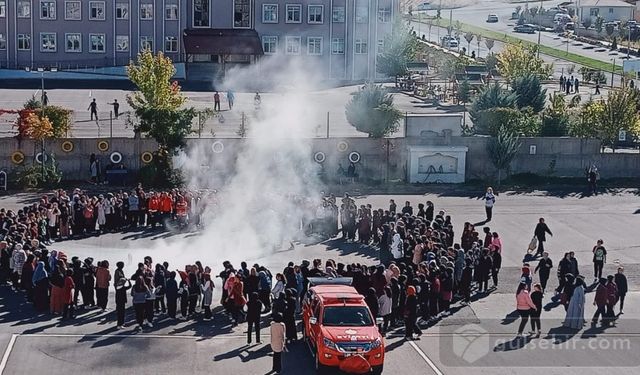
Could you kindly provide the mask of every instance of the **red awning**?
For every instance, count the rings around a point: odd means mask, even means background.
[[[183,35],[185,53],[190,54],[219,55],[262,55],[264,54],[259,35],[255,30],[237,29],[186,29]]]

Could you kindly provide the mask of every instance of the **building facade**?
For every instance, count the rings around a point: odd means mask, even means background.
[[[185,62],[193,64],[248,63],[274,54],[312,60],[327,78],[350,80],[376,79],[376,55],[384,45],[385,36],[391,32],[394,17],[398,15],[398,0],[50,0],[0,0],[0,67],[15,69],[49,67],[68,69],[125,65],[142,50],[162,51],[176,62]],[[235,38],[256,39],[246,44],[250,50],[239,52]]]

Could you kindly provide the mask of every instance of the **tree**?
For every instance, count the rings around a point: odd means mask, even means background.
[[[611,37],[613,34],[615,30],[615,28],[614,24],[610,23],[606,23],[608,24],[605,24],[605,31],[608,37]]]
[[[508,171],[511,163],[515,157],[521,145],[521,143],[515,134],[510,131],[505,127],[501,126],[496,136],[490,139],[487,145],[487,150],[491,161],[498,173],[497,179],[498,185],[499,187],[502,179],[502,171]]]
[[[468,45],[468,50],[470,53],[471,49],[470,44],[473,40],[474,38],[474,34],[470,32],[466,32],[468,33],[465,33],[464,38],[467,41]]]
[[[502,126],[514,134],[521,136],[534,136],[538,135],[540,128],[540,117],[533,113],[531,109],[527,107],[523,112],[515,108],[501,107],[497,107],[484,110],[479,112],[478,117],[478,121],[474,123],[474,130],[476,134],[496,136]]]
[[[552,65],[545,63],[543,59],[539,58],[537,54],[538,49],[536,45],[523,46],[522,43],[509,44],[497,55],[498,61],[498,68],[502,76],[506,77],[509,82],[517,77],[526,73],[530,73],[538,76],[542,79],[547,79],[553,71]]]
[[[604,103],[603,108],[597,119],[598,129],[598,137],[602,140],[605,145],[610,145],[615,151],[615,144],[620,130],[624,130],[632,137],[636,137],[640,136],[640,116],[638,113],[638,107],[640,98],[637,90],[626,88],[618,91],[610,91],[607,99]]]
[[[346,104],[345,112],[348,122],[359,131],[366,133],[372,138],[381,138],[389,135],[397,130],[401,119],[403,115],[393,104],[393,96],[386,91],[382,86],[371,83],[367,83],[363,89],[354,94],[350,102]]]
[[[567,134],[570,119],[566,102],[565,95],[554,93],[549,95],[549,101],[550,105],[546,108],[543,115],[542,124],[540,131],[540,136],[555,137],[564,136]]]
[[[482,39],[481,33],[476,35],[477,49],[477,57],[480,58],[480,43]]]
[[[491,71],[495,69],[497,65],[497,57],[495,53],[489,53],[485,58],[485,64],[488,70]]]
[[[391,77],[395,77],[397,83],[398,76],[406,75],[408,71],[408,63],[414,60],[416,53],[418,41],[411,34],[405,23],[400,19],[396,19],[391,33],[385,37],[384,43],[384,47],[377,57],[377,71]]]
[[[138,90],[127,96],[127,101],[134,111],[137,122],[133,125],[136,132],[155,139],[159,146],[152,163],[147,167],[154,170],[155,183],[159,185],[172,185],[179,184],[182,179],[179,171],[173,171],[171,157],[186,145],[186,137],[192,132],[191,125],[196,112],[193,108],[181,108],[186,101],[177,82],[171,80],[176,71],[172,61],[160,52],[155,56],[147,50],[138,54],[137,62],[131,62],[127,69],[129,78]]]
[[[486,47],[489,51],[491,54],[491,51],[494,46],[495,41],[492,39],[486,38],[485,41],[485,45]]]
[[[589,17],[588,17],[583,20],[582,25],[583,25],[585,29],[589,29],[591,27],[592,23],[592,19]]]
[[[598,15],[595,20],[595,24],[594,26],[597,33],[599,34],[602,32],[603,28],[604,20],[602,16]]]
[[[538,76],[531,73],[527,73],[516,78],[512,83],[512,91],[516,96],[517,107],[521,109],[528,107],[532,108],[533,112],[537,113],[543,110],[544,108],[546,96],[546,89],[543,89]]]
[[[604,100],[599,100],[595,101],[591,100],[583,105],[576,120],[570,122],[567,131],[568,135],[573,137],[588,138],[598,138],[598,130],[600,126],[599,122],[604,110]]]
[[[516,100],[516,95],[502,88],[498,82],[486,86],[481,89],[474,99],[469,110],[470,116],[475,126],[478,127],[480,112],[486,110],[496,108],[515,108]]]
[[[618,46],[617,39],[615,36],[613,38],[610,46],[610,50],[617,50]]]
[[[469,133],[468,128],[466,124],[466,104],[470,101],[471,97],[471,86],[468,81],[468,80],[464,79],[459,85],[456,93],[457,97],[459,103],[463,103],[463,110],[464,108],[463,117],[463,124],[462,126],[466,133]]]

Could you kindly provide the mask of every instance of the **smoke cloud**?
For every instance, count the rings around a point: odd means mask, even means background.
[[[242,260],[251,260],[289,247],[289,242],[303,235],[299,230],[302,219],[314,215],[321,196],[322,186],[318,178],[319,166],[313,159],[311,139],[315,133],[316,120],[320,113],[306,95],[317,87],[318,80],[312,73],[319,71],[312,66],[283,57],[266,59],[247,68],[229,70],[224,83],[218,89],[255,93],[271,86],[276,93],[263,95],[260,107],[248,117],[246,137],[241,140],[211,140],[211,143],[201,142],[198,147],[189,149],[182,167],[192,189],[208,188],[216,191],[204,214],[204,228],[198,235],[163,243],[154,253],[158,260],[165,260],[178,266],[197,260],[218,268],[223,260],[229,260],[236,265]],[[212,151],[213,142],[223,144],[224,150],[218,153]]]

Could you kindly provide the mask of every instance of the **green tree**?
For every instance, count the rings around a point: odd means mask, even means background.
[[[583,105],[575,121],[570,121],[567,131],[569,136],[584,138],[597,138],[600,125],[599,122],[604,110],[604,100],[590,100]]]
[[[397,85],[397,78],[407,74],[408,70],[408,63],[415,59],[418,42],[412,35],[405,23],[400,19],[396,19],[393,26],[392,33],[386,36],[384,42],[384,47],[377,57],[377,71],[391,77],[395,77]]]
[[[542,79],[547,79],[553,71],[553,65],[545,63],[543,59],[539,58],[537,54],[538,48],[536,45],[523,46],[519,41],[518,43],[508,45],[497,55],[498,61],[498,68],[502,76],[511,81],[517,77],[527,73],[538,75]]]
[[[497,171],[497,178],[498,185],[499,187],[502,179],[502,172],[506,170],[507,174],[511,164],[521,146],[521,143],[516,135],[505,127],[501,125],[496,136],[490,139],[487,145],[487,151],[491,161]]]
[[[485,44],[486,48],[490,51],[488,52],[491,53],[491,51],[494,46],[495,41],[492,39],[486,38],[485,40]]]
[[[473,40],[475,36],[473,33],[469,32],[468,32],[464,34],[464,38],[467,42],[468,44],[468,48],[469,54],[471,53],[471,49],[470,44]]]
[[[610,92],[607,99],[603,104],[603,108],[599,115],[597,123],[599,125],[597,133],[599,137],[605,145],[610,145],[615,151],[615,144],[620,130],[624,130],[632,137],[640,137],[640,116],[638,113],[638,104],[640,100],[638,91],[633,89],[626,88],[622,90]]]
[[[605,26],[605,31],[608,37],[611,37],[613,34],[615,30],[615,28],[614,24],[608,23]]]
[[[513,108],[497,107],[481,111],[478,115],[478,119],[474,124],[474,129],[477,134],[496,136],[498,133],[501,126],[519,136],[534,136],[539,133],[540,125],[540,117],[533,113],[531,109],[527,108],[523,111]]]
[[[359,131],[366,133],[372,138],[382,138],[396,131],[403,116],[402,112],[395,108],[392,95],[388,93],[386,89],[379,85],[371,83],[367,83],[363,89],[354,94],[350,102],[346,104],[345,112],[348,122]]]
[[[543,113],[542,124],[540,131],[540,136],[553,137],[565,136],[568,132],[570,117],[567,104],[565,99],[565,95],[554,93],[549,95],[549,105]]]
[[[127,69],[129,78],[138,90],[127,96],[127,101],[134,111],[136,120],[133,128],[136,132],[155,139],[159,146],[156,156],[147,169],[153,169],[156,177],[154,181],[157,185],[176,184],[182,181],[179,171],[173,171],[171,157],[186,145],[186,137],[192,132],[191,125],[196,112],[193,108],[181,108],[186,100],[177,82],[171,80],[175,73],[175,68],[171,60],[160,52],[155,56],[147,50],[139,54],[136,62],[131,62]]]
[[[491,71],[495,69],[497,65],[497,58],[495,53],[489,53],[485,58],[485,64],[488,70]]]
[[[515,108],[516,102],[516,95],[502,88],[498,82],[484,86],[479,92],[474,99],[469,110],[469,113],[474,125],[478,126],[479,114],[482,111],[494,108]]]
[[[591,27],[592,23],[592,19],[589,17],[588,17],[583,20],[582,25],[583,25],[585,29],[589,29]]]
[[[527,73],[515,78],[512,83],[512,92],[516,95],[516,99],[518,108],[522,109],[529,106],[536,114],[544,109],[546,94],[546,89],[543,89],[538,76],[531,73]]]
[[[462,127],[465,133],[465,134],[470,133],[470,131],[467,126],[466,121],[466,105],[471,99],[471,86],[465,78],[459,85],[456,92],[457,98],[459,103],[463,103],[463,122]]]
[[[597,33],[599,34],[602,32],[603,28],[604,20],[602,16],[598,15],[595,20],[595,24],[594,26]]]

